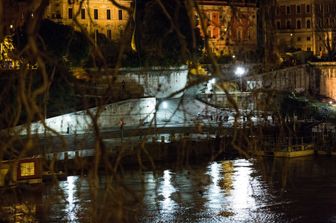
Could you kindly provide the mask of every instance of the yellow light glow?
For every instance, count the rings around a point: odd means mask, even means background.
[[[20,163],[20,173],[22,177],[29,176],[34,176],[35,174],[35,163],[33,162],[23,162],[25,163]]]

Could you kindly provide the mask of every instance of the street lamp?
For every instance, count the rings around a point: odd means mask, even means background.
[[[240,88],[242,92],[242,78],[245,74],[246,73],[246,69],[244,68],[245,67],[240,66],[236,67],[236,68],[234,72],[236,76],[240,78]]]

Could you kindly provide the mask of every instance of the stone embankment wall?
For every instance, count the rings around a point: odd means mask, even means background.
[[[100,128],[114,128],[119,127],[121,119],[123,120],[125,126],[133,126],[140,125],[144,122],[152,120],[154,116],[156,104],[156,99],[152,97],[148,98],[133,99],[122,101],[104,106],[100,108],[94,108],[82,111],[75,112],[62,115],[46,119],[44,125],[41,121],[33,123],[29,126],[25,125],[18,126],[11,130],[14,133],[22,135],[26,135],[28,130],[33,134],[38,134],[51,133],[54,131],[60,134],[70,134],[81,133],[93,130],[92,125],[94,122],[94,118],[97,117],[97,123]]]
[[[332,62],[321,62],[317,63],[313,63],[307,64],[274,71],[257,75],[249,76],[245,79],[249,90],[262,88],[269,89],[291,91],[301,92],[306,91],[326,96],[332,98],[336,99],[336,63]]]
[[[179,67],[175,67],[163,68],[159,67],[143,68],[122,68],[118,70],[109,69],[100,71],[94,70],[89,71],[91,75],[97,77],[99,83],[102,89],[106,89],[108,86],[108,84],[116,85],[120,85],[124,82],[127,86],[134,89],[139,86],[143,88],[144,97],[150,97],[163,98],[171,96],[174,97],[180,97],[183,95],[181,93],[175,94],[186,87],[188,79],[188,70],[187,66],[183,66]],[[113,80],[113,83],[110,81]]]
[[[142,87],[144,93],[143,98],[126,100],[104,106],[101,110],[94,108],[88,110],[71,113],[49,118],[45,120],[45,125],[41,122],[32,123],[29,127],[22,125],[11,130],[21,135],[27,134],[28,129],[34,134],[39,134],[50,133],[53,131],[63,134],[73,134],[92,130],[93,117],[99,112],[97,122],[100,128],[114,128],[119,127],[121,120],[124,120],[125,126],[134,126],[141,125],[145,122],[150,122],[154,117],[157,98],[165,98],[183,89],[187,84],[187,80],[188,70],[186,66],[181,67],[140,69],[142,68],[122,68],[117,71],[113,70],[105,70],[101,71],[95,70],[90,71],[90,75],[96,77],[98,83],[103,90],[108,88],[110,83],[122,86],[123,82],[127,85],[127,89]],[[180,97],[182,93],[172,96],[175,97]]]
[[[326,62],[324,63],[313,63],[314,68],[312,71],[313,74],[316,78],[320,94],[331,98],[336,99],[336,63],[334,62]]]

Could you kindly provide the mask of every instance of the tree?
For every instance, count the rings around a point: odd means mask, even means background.
[[[41,50],[45,51],[50,63],[62,63],[64,62],[71,66],[78,66],[82,65],[87,61],[89,57],[90,47],[90,43],[82,33],[75,31],[72,27],[56,23],[52,21],[48,20],[42,20],[39,27],[37,35],[39,36],[39,46]],[[27,41],[26,24],[25,26],[17,30],[15,39],[18,50],[22,50],[27,45]],[[29,58],[28,54],[26,57]]]
[[[172,0],[174,1],[147,0],[137,5],[136,30],[138,41],[138,56],[143,59],[144,64],[159,64],[164,65],[183,64],[194,55],[200,53],[202,46],[202,40],[199,29],[197,29],[193,23],[193,18],[189,17],[186,1]]]
[[[277,54],[277,48],[275,38],[275,22],[274,18],[276,6],[276,0],[259,0],[259,31],[260,29],[259,43],[260,49],[263,49],[263,52],[260,53],[264,56],[262,56],[264,59],[264,67],[268,67],[277,62],[278,57]]]

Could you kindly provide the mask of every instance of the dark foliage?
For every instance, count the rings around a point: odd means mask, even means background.
[[[53,64],[61,62],[65,62],[72,66],[78,66],[84,63],[89,57],[90,45],[84,34],[76,31],[71,27],[56,23],[49,20],[42,20],[37,34],[37,38],[41,51],[45,52],[45,56],[49,64]],[[27,38],[26,27],[20,28],[15,35],[15,43],[19,50],[22,50],[27,44]],[[30,54],[27,51],[26,54]]]
[[[193,25],[191,20],[188,16],[186,7],[183,1],[159,1],[148,0],[137,4],[136,35],[138,52],[137,53],[141,63],[152,65],[176,65],[184,63],[188,60],[196,55],[199,55],[203,47],[203,40],[200,34],[200,30]]]

